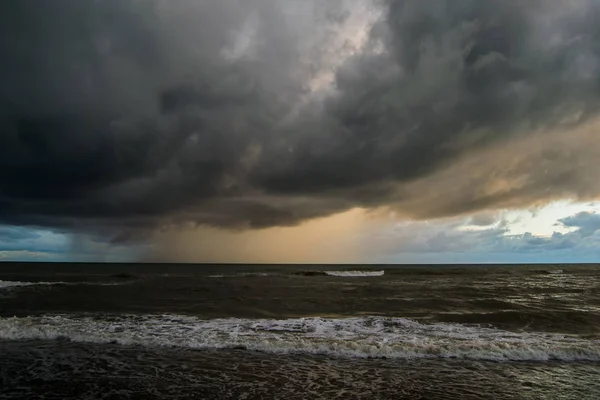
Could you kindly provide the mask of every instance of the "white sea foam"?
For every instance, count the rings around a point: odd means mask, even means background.
[[[1,281],[0,279],[0,289],[5,288],[13,287],[24,286],[32,285],[33,284],[29,282],[9,281]]]
[[[140,315],[82,316],[56,315],[52,316],[14,318],[0,318],[0,339],[8,340],[55,339],[67,339],[77,342],[112,343],[128,345],[179,347],[201,349],[238,348],[274,353],[322,354],[337,357],[370,357],[403,359],[416,358],[450,358],[503,361],[510,360],[557,360],[570,361],[585,360],[600,361],[600,341],[554,334],[534,333],[516,333],[489,328],[446,323],[424,324],[404,318],[369,317],[338,319],[316,318],[302,318],[281,320],[267,319],[239,319],[235,318],[206,320],[193,317],[170,315]]]
[[[554,269],[556,270],[548,270],[547,273],[552,274],[562,274],[564,273],[563,270],[559,269]]]
[[[324,271],[326,275],[332,276],[343,277],[361,277],[380,276],[384,275],[385,270],[375,271],[365,271],[355,270],[353,271]]]
[[[0,289],[7,288],[38,285],[46,285],[65,284],[65,282],[33,282],[11,281],[4,281],[0,280]]]
[[[131,284],[133,281],[117,282],[64,282],[60,281],[52,282],[35,282],[13,281],[4,281],[0,280],[0,290],[3,289],[20,287],[33,286],[38,286],[61,285],[84,285],[107,286],[113,286]]]

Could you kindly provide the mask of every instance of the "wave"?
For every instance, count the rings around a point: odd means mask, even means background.
[[[6,281],[0,280],[0,289],[6,289],[22,287],[31,286],[39,286],[62,285],[83,285],[106,286],[119,286],[133,283],[130,281],[122,282],[65,282],[61,281],[51,282],[37,282],[15,281]]]
[[[379,276],[383,276],[385,272],[384,270],[376,271],[365,271],[356,270],[352,271],[324,271],[325,274],[329,276],[346,277],[362,277]]]
[[[311,276],[324,276],[347,277],[361,277],[382,276],[386,272],[383,270],[376,271],[368,270],[331,270],[327,271],[317,270],[311,270],[307,271],[298,271],[291,273],[292,275]],[[239,272],[241,273],[229,274],[216,274],[208,275],[209,278],[227,278],[250,277],[260,277],[281,276],[286,274],[266,272]]]
[[[322,276],[345,277],[363,277],[380,276],[384,275],[385,271],[383,270],[378,271],[366,270],[308,270],[306,271],[298,271],[293,273],[294,275],[307,276]]]
[[[68,284],[65,282],[34,282],[12,281],[4,281],[0,280],[0,289],[6,288],[19,287],[27,286],[40,285],[61,285]]]
[[[561,269],[556,269],[552,270],[549,270],[545,271],[546,273],[551,274],[562,274],[565,272]]]
[[[411,359],[416,358],[449,358],[502,361],[544,361],[551,360],[574,361],[600,361],[600,340],[590,340],[563,335],[539,333],[518,333],[483,327],[445,323],[424,324],[407,318],[369,317],[332,319],[315,317],[279,320],[273,319],[210,319],[173,315],[123,315],[83,316],[56,315],[48,316],[15,318],[0,318],[0,340],[51,340],[64,339],[76,342],[110,343],[156,347],[179,347],[197,349],[212,349],[233,348],[275,353],[318,354],[339,357]]]
[[[378,271],[366,270],[354,270],[338,271],[334,270],[326,271],[320,271],[300,271],[292,273],[293,275],[312,276],[324,276],[347,277],[361,277],[382,276],[386,272],[383,270]],[[208,275],[209,278],[227,278],[250,277],[259,277],[280,276],[280,273],[258,272],[241,272],[243,273],[229,274],[216,274]]]
[[[230,275],[224,274],[218,274],[208,275],[209,278],[227,278],[248,277],[266,277],[280,275],[275,273],[261,272],[244,272],[246,273],[228,274]]]

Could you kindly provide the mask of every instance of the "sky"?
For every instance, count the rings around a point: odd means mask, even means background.
[[[219,0],[151,0],[51,1],[0,2],[0,218],[0,261],[379,263],[474,263],[597,262],[600,258],[600,6],[599,0]]]

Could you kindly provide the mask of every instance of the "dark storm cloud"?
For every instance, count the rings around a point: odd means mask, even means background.
[[[6,2],[1,5],[1,27],[0,104],[0,215],[7,222],[71,226],[81,216],[96,224],[95,219],[118,220],[117,224],[131,225],[131,218],[145,223],[147,218],[161,215],[227,192],[224,181],[228,174],[234,175],[248,145],[272,128],[274,118],[286,109],[285,96],[292,96],[300,88],[286,87],[276,70],[247,62],[226,63],[221,55],[222,49],[229,44],[251,10],[276,20],[266,1],[221,1],[144,2],[121,1],[77,2],[59,0],[41,3],[36,1]],[[272,22],[263,24],[265,53],[265,63],[276,52],[278,67],[288,68],[289,56],[282,38],[268,31]]]
[[[556,16],[552,14],[554,8],[563,9],[560,2],[540,1],[537,8],[519,1],[460,1],[390,1],[380,36],[388,52],[357,56],[339,70],[336,81],[339,94],[328,101],[326,118],[335,120],[331,129],[315,132],[309,140],[300,140],[298,154],[281,174],[266,173],[267,187],[285,192],[320,191],[326,188],[351,187],[385,179],[407,181],[430,174],[465,153],[521,132],[556,125],[567,117],[574,117],[577,124],[598,111],[598,81],[597,10],[579,1],[580,9]]]
[[[331,60],[341,56],[332,38],[362,1],[220,0],[145,1],[122,0],[45,2],[24,0],[0,2],[0,222],[18,225],[44,225],[68,229],[93,229],[113,236],[118,243],[144,228],[189,222],[230,227],[259,227],[290,224],[357,206],[397,205],[410,215],[420,217],[448,215],[503,205],[518,206],[561,195],[595,197],[600,191],[586,186],[596,148],[583,145],[585,160],[571,163],[581,149],[572,144],[569,151],[545,148],[544,130],[560,128],[565,132],[597,117],[599,101],[600,8],[595,1],[415,1],[377,1],[372,4],[382,12],[362,50],[334,64]],[[519,159],[508,170],[502,156],[482,157],[482,170],[507,169],[493,179],[512,190],[483,190],[490,182],[464,171],[440,183],[440,178],[470,157],[533,136],[540,137],[540,156]],[[325,95],[312,93],[309,83],[330,67],[334,69],[334,89]],[[518,183],[525,172],[528,184]]]

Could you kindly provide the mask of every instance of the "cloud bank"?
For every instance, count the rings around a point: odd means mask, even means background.
[[[262,228],[288,225],[357,208],[391,207],[403,216],[422,219],[457,215],[480,210],[527,206],[565,197],[589,199],[600,196],[597,169],[600,85],[600,4],[596,1],[520,0],[334,0],[330,1],[254,0],[157,0],[51,1],[0,2],[0,219],[0,223],[92,231],[120,242],[154,229],[183,224],[236,228]]]
[[[566,233],[555,231],[550,235],[540,236],[529,232],[519,233],[511,232],[510,223],[499,215],[497,220],[481,225],[478,216],[466,218],[452,218],[443,220],[433,224],[422,221],[400,223],[385,231],[378,230],[363,239],[369,247],[362,255],[363,261],[389,263],[511,263],[520,262],[547,263],[596,262],[600,253],[600,215],[593,212],[581,212],[572,216],[560,219],[556,224],[557,228],[566,228]]]

